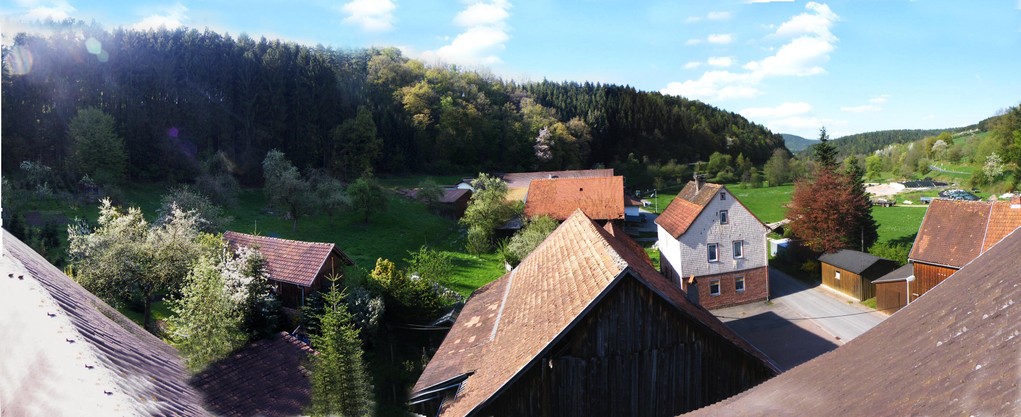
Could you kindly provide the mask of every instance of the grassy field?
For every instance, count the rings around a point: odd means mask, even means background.
[[[783,186],[760,188],[742,188],[736,185],[727,188],[751,211],[762,221],[768,223],[776,222],[785,218],[786,210],[786,205],[791,201],[794,186],[789,184]]]
[[[884,242],[891,241],[912,243],[915,235],[918,231],[920,225],[926,211],[925,206],[908,207],[904,206],[886,207],[877,207],[873,207],[872,214],[878,225],[879,242]]]

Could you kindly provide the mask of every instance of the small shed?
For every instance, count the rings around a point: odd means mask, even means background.
[[[914,278],[913,271],[913,265],[909,263],[873,281],[876,291],[876,307],[878,311],[888,314],[892,314],[908,304],[908,287]]]
[[[822,276],[822,284],[861,301],[874,297],[876,292],[874,281],[897,268],[896,262],[866,253],[852,250],[843,249],[833,253],[827,253],[820,257]]]

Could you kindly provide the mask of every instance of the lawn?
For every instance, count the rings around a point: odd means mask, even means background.
[[[751,211],[763,222],[770,223],[784,219],[786,214],[786,205],[791,201],[794,186],[789,184],[775,187],[751,188],[743,188],[739,185],[728,186],[728,189]]]
[[[905,206],[881,207],[875,206],[872,211],[873,217],[879,226],[878,230],[879,236],[879,242],[895,241],[900,242],[913,243],[914,237],[917,233],[922,220],[926,211],[926,206],[907,207]]]

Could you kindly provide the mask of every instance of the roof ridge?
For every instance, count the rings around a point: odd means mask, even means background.
[[[288,242],[293,242],[303,244],[316,245],[333,246],[337,246],[337,243],[327,242],[307,241],[301,240],[276,237],[260,235],[251,234],[229,230],[223,233],[226,235],[228,233],[240,235],[253,237],[259,239],[270,239]]]
[[[989,204],[989,210],[985,219],[985,226],[983,236],[979,248],[979,256],[985,252],[986,239],[988,238],[989,226],[991,222],[993,210],[996,204]]]

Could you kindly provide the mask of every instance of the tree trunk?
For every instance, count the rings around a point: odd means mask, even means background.
[[[147,293],[144,297],[144,306],[143,327],[151,333],[155,333],[152,323],[151,315],[152,311],[152,296]]]

